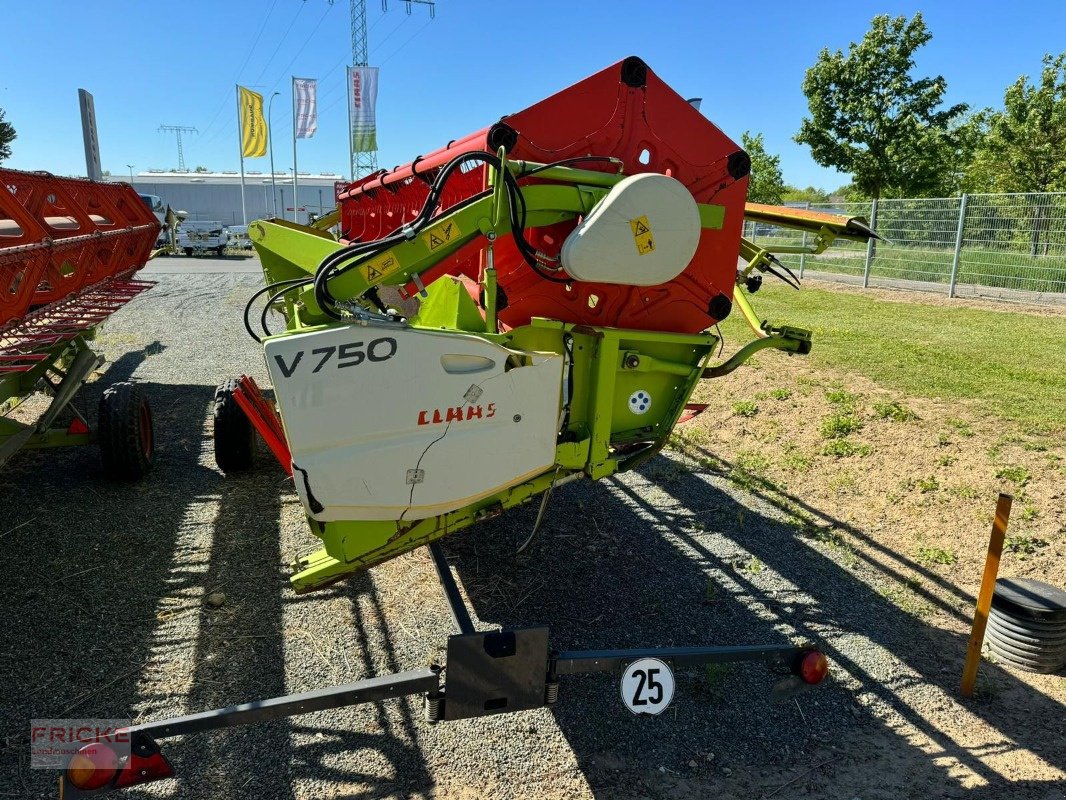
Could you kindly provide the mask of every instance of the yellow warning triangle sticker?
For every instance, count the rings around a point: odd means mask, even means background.
[[[445,240],[441,239],[434,234],[430,234],[429,243],[430,249],[435,249],[445,244]]]
[[[651,230],[642,221],[638,219],[635,226],[634,231],[634,235],[641,235],[649,232]]]
[[[373,267],[368,266],[367,269],[366,276],[368,281],[373,281],[381,277],[381,273]]]

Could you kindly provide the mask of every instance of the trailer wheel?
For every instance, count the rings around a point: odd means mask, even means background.
[[[184,252],[187,257],[192,257],[193,253],[193,248],[189,247],[185,247]]]
[[[225,248],[222,246],[220,246],[215,249],[216,254],[220,257],[224,256]]]
[[[154,446],[154,433],[151,409],[147,399],[136,384],[124,382],[114,384],[104,391],[99,403],[97,436],[104,470],[109,477],[118,480],[136,480],[147,474],[153,466]]]
[[[215,461],[220,470],[226,474],[247,471],[253,468],[257,446],[254,426],[237,403],[234,394],[238,383],[236,379],[229,379],[218,387],[215,394],[213,418]]]

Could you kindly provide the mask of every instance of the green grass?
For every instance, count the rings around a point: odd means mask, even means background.
[[[832,456],[839,458],[848,457],[855,455],[865,456],[871,453],[872,449],[869,445],[863,444],[857,444],[846,438],[834,438],[827,442],[823,447],[821,451],[823,455]]]
[[[756,310],[763,318],[809,328],[815,333],[811,364],[862,374],[885,387],[910,395],[941,398],[951,401],[975,401],[981,410],[1009,419],[1061,428],[1066,417],[1066,357],[1066,317],[1050,316],[1040,317],[1017,311],[994,312],[962,307],[951,308],[876,299],[857,293],[803,288],[800,292],[769,283],[752,299]],[[729,345],[738,346],[752,337],[738,312],[722,323]]]
[[[1014,465],[1009,465],[1003,467],[997,471],[996,476],[998,478],[1010,481],[1020,486],[1026,485],[1030,479],[1030,473],[1025,467]]]
[[[1005,547],[1008,551],[1017,555],[1022,558],[1028,555],[1032,555],[1036,553],[1038,549],[1045,547],[1049,544],[1046,540],[1034,537],[1015,535],[1006,537]]]
[[[831,403],[839,406],[845,409],[850,409],[854,407],[859,398],[856,394],[850,392],[841,388],[827,390],[825,394],[827,400]]]
[[[820,431],[823,438],[829,439],[846,437],[862,428],[863,424],[849,409],[834,414],[822,420]]]
[[[967,438],[973,437],[975,434],[970,424],[965,421],[957,419],[949,419],[948,424],[952,426],[960,436]]]
[[[753,401],[739,401],[733,404],[733,410],[736,415],[744,417],[752,417],[758,412],[758,405]]]
[[[905,422],[912,421],[917,419],[917,415],[912,411],[897,401],[875,403],[873,407],[875,413],[878,418],[900,422]]]
[[[917,550],[916,557],[917,561],[924,566],[941,565],[951,566],[957,562],[957,556],[953,551],[935,547],[922,547]]]
[[[923,493],[935,491],[939,488],[939,483],[935,476],[931,476],[927,478],[920,478],[915,480],[915,486]]]
[[[802,473],[807,471],[811,467],[812,459],[792,443],[783,447],[781,461],[782,466],[789,470]]]

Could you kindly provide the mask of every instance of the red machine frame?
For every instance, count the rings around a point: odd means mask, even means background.
[[[724,206],[724,223],[720,229],[703,229],[696,255],[681,274],[663,285],[643,287],[570,281],[563,272],[551,281],[528,268],[509,235],[494,244],[494,262],[502,295],[498,303],[500,323],[512,328],[536,316],[611,327],[693,333],[707,329],[726,316],[731,308],[750,166],[748,155],[687,101],[671,89],[638,58],[629,57],[532,106],[408,164],[374,174],[337,191],[343,241],[374,241],[402,227],[416,216],[438,171],[459,153],[506,148],[509,159],[548,163],[568,161],[584,169],[632,174],[650,172],[671,175],[687,187],[697,202]],[[476,240],[420,277],[426,285],[444,274],[461,275],[477,280],[485,264],[485,242]],[[450,180],[441,202],[442,212],[486,190],[487,167],[480,165]],[[565,237],[578,223],[572,221],[527,232],[533,245],[549,259],[557,257]],[[405,291],[412,296],[419,286],[409,283]]]
[[[148,260],[161,225],[130,185],[104,183],[72,178],[58,178],[46,172],[28,172],[0,169],[0,181],[7,191],[0,190],[0,330],[24,316],[34,308],[56,302],[116,276],[127,277]]]

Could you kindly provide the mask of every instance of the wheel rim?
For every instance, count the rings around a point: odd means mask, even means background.
[[[150,410],[147,404],[145,403],[140,406],[139,417],[139,426],[141,447],[143,456],[147,459],[151,457],[153,450],[153,430]]]

